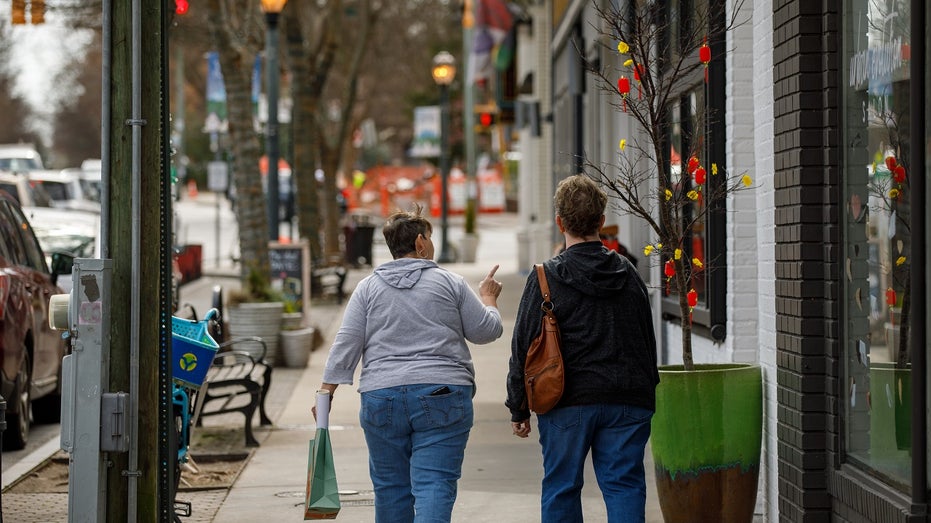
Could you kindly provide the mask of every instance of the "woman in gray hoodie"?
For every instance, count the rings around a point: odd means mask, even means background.
[[[343,322],[333,342],[324,371],[322,388],[334,392],[339,384],[351,384],[360,359],[362,364],[359,386],[361,397],[360,419],[369,451],[369,467],[375,493],[376,522],[387,523],[450,521],[466,445],[473,420],[474,369],[467,343],[486,344],[500,337],[504,327],[496,304],[502,285],[493,278],[498,266],[494,266],[480,284],[478,297],[462,277],[439,267],[433,260],[432,226],[418,207],[412,212],[397,212],[389,217],[382,231],[394,260],[384,263],[356,286],[344,313]]]

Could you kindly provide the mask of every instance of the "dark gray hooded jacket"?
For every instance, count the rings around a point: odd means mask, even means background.
[[[573,405],[606,403],[613,404],[627,404],[655,410],[655,388],[659,381],[651,308],[645,284],[629,261],[596,241],[577,244],[543,263],[560,331],[565,371],[565,391],[556,408]],[[540,333],[542,317],[540,288],[535,269],[527,278],[514,328],[508,378],[506,405],[512,413],[512,421],[521,421],[530,417],[526,405],[523,367],[530,342]]]

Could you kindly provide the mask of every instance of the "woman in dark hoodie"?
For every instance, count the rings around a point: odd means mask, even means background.
[[[607,200],[605,193],[589,178],[581,174],[561,181],[555,195],[556,225],[565,238],[566,250],[543,263],[560,331],[565,374],[565,391],[555,408],[537,417],[544,469],[541,504],[542,522],[583,522],[581,499],[584,463],[590,451],[610,522],[644,522],[646,493],[643,459],[655,405],[655,388],[659,381],[651,309],[646,286],[629,260],[604,247],[599,236]],[[506,405],[511,411],[512,430],[517,437],[526,438],[531,433],[530,412],[527,408],[523,369],[528,347],[541,328],[541,293],[536,271],[530,272],[522,295],[512,339]]]

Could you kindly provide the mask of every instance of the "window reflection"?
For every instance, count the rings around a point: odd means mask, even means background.
[[[911,468],[911,389],[908,329],[911,322],[909,276],[911,249],[910,235],[909,144],[909,67],[910,50],[908,2],[903,0],[871,1],[860,0],[850,3],[845,14],[844,63],[846,84],[844,130],[844,269],[845,308],[845,430],[848,458],[894,483],[908,487]]]
[[[672,186],[676,192],[684,194],[694,189],[692,177],[688,174],[688,163],[693,157],[710,172],[713,159],[709,159],[704,137],[705,123],[705,104],[702,83],[684,94],[673,106],[670,112],[670,172],[672,179]],[[691,285],[698,293],[699,304],[707,304],[707,297],[705,277],[706,260],[705,251],[705,229],[704,202],[701,191],[696,191],[698,197],[684,208],[681,213],[683,222],[696,221],[692,236],[685,238],[681,248],[683,256],[687,256],[689,260],[698,259],[700,264],[687,264],[691,269],[690,277]],[[664,290],[666,296],[676,294],[670,286]]]

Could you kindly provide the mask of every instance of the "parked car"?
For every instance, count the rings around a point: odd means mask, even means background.
[[[51,208],[29,208],[23,207],[23,211],[29,221],[46,257],[46,262],[53,268],[52,257],[57,254],[66,256],[72,261],[76,258],[101,258],[100,228],[101,229],[100,214],[96,212],[79,211]],[[172,249],[172,311],[178,310],[179,302],[179,290],[184,278],[179,263],[179,249]],[[58,276],[57,283],[66,292],[70,292],[73,287],[70,270]],[[71,263],[65,263],[63,267],[69,267]]]
[[[82,182],[82,174],[80,169],[67,169],[63,170],[39,170],[29,171],[26,175],[34,188],[41,186],[50,197],[52,206],[67,209],[93,211],[100,212],[99,197],[95,200],[94,196],[99,196],[96,191],[92,194],[87,192]]]
[[[61,335],[49,327],[48,317],[50,296],[64,292],[56,283],[57,277],[50,272],[45,256],[29,222],[15,198],[0,190],[0,393],[7,402],[6,415],[7,426],[2,438],[5,449],[16,450],[24,448],[28,440],[31,421],[58,421],[60,417],[62,359],[68,350],[68,345]]]
[[[102,180],[102,164],[100,159],[88,159],[83,161],[80,168],[65,169],[65,171],[76,173],[80,181],[85,197],[91,200],[99,203],[101,202]]]
[[[38,187],[30,183],[26,175],[12,172],[4,172],[0,171],[0,190],[4,191],[14,198],[19,205],[27,207],[50,207],[52,204],[52,199],[42,186]]]
[[[29,221],[46,257],[46,262],[52,267],[52,255],[56,253],[66,254],[72,258],[99,258],[101,253],[100,234],[100,214],[96,212],[65,210],[65,209],[35,207],[31,208],[23,207],[23,211]],[[70,292],[72,288],[71,274],[62,274],[56,283],[66,292]]]
[[[22,172],[44,168],[41,156],[33,144],[27,143],[17,143],[15,144],[0,144],[0,170],[18,171]]]

